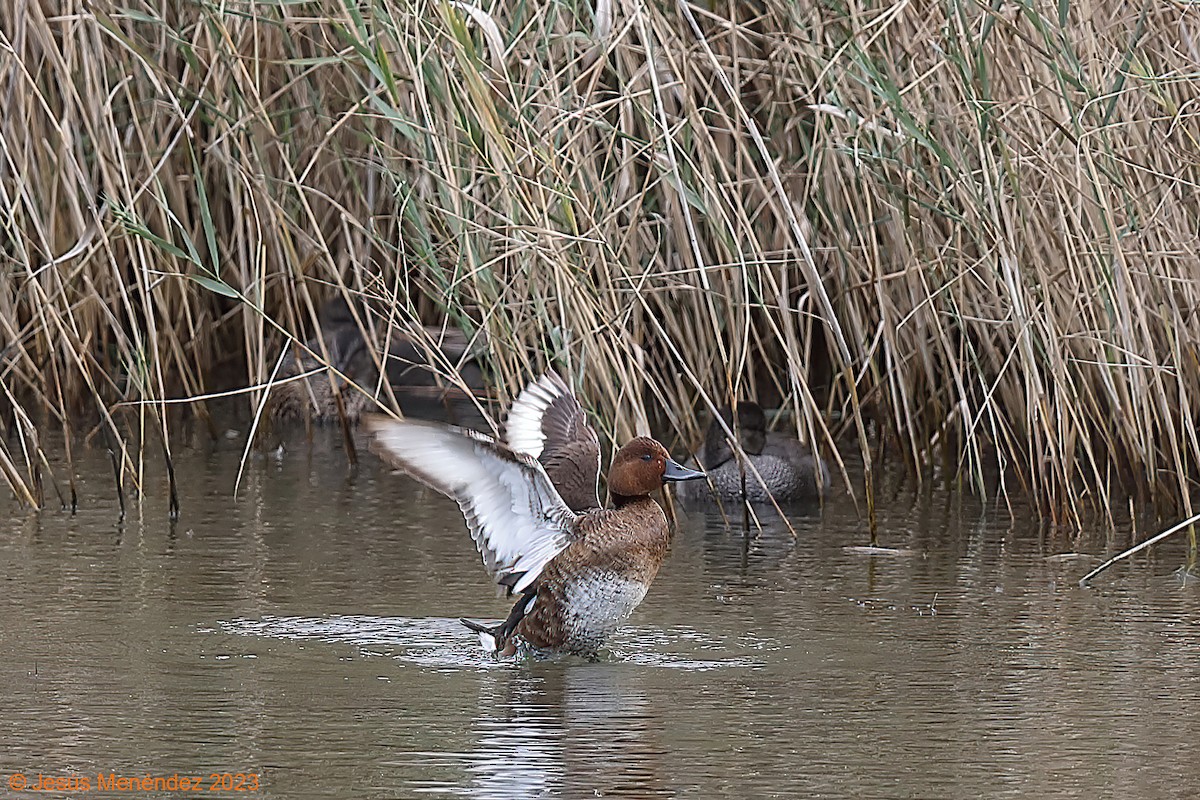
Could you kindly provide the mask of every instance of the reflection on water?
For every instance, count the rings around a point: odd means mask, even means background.
[[[482,653],[477,638],[455,619],[420,619],[343,616],[316,618],[267,616],[262,618],[223,621],[209,631],[245,636],[352,644],[365,656],[391,659],[431,668],[481,671],[476,712],[471,722],[472,745],[464,752],[414,750],[396,764],[440,765],[455,778],[415,781],[414,791],[486,798],[524,798],[586,790],[600,792],[600,796],[647,797],[669,794],[661,782],[662,744],[654,742],[655,715],[638,678],[624,665],[703,671],[754,666],[750,658],[698,659],[681,652],[728,654],[767,647],[772,643],[741,635],[728,642],[682,626],[663,630],[630,626],[616,635],[608,663],[593,663],[571,657],[516,663],[496,660]]]
[[[147,502],[120,524],[103,454],[81,454],[80,514],[12,512],[0,533],[0,780],[17,771],[52,775],[258,772],[262,797],[744,797],[755,796],[999,798],[1185,797],[1200,750],[1200,727],[1190,712],[1200,634],[1197,584],[1175,575],[1185,560],[1180,542],[1116,569],[1088,591],[1074,584],[1097,558],[1126,540],[1048,531],[1028,512],[986,508],[948,495],[895,493],[879,506],[880,537],[872,546],[850,501],[788,511],[792,530],[767,514],[763,530],[745,536],[717,515],[684,514],[669,560],[646,600],[599,664],[570,659],[501,664],[484,657],[457,617],[503,617],[509,604],[495,596],[454,505],[364,459],[353,472],[334,437],[309,450],[292,445],[282,459],[254,459],[236,501],[231,495],[240,443],[176,456],[184,516],[172,527],[152,466],[147,473]]]
[[[554,796],[654,797],[668,794],[662,773],[663,745],[656,737],[653,711],[643,689],[616,664],[578,664],[566,669],[509,671],[491,675],[479,685],[477,713],[471,723],[473,748],[462,754],[432,752],[411,754],[443,761],[450,767],[461,767],[469,778],[465,785],[457,780],[431,781],[416,787],[417,791],[458,794],[491,800]]]

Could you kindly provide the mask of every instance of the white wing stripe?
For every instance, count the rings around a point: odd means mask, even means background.
[[[508,444],[514,451],[530,455],[535,459],[540,457],[545,443],[545,436],[542,430],[542,419],[545,412],[564,391],[564,385],[557,383],[547,372],[524,388],[513,402],[505,423],[505,437]]]

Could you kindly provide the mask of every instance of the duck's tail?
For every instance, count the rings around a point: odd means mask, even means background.
[[[499,623],[491,626],[461,617],[459,621],[469,629],[477,633],[482,647],[489,655],[496,655],[499,649],[498,642],[504,623]]]
[[[499,656],[508,656],[517,651],[512,640],[518,625],[527,613],[531,611],[537,599],[536,589],[527,589],[516,601],[507,619],[494,625],[488,625],[464,618],[460,618],[461,623],[478,634],[483,649],[489,654]]]

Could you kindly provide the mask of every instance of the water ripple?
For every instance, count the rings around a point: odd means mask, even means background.
[[[257,619],[241,618],[218,621],[215,628],[204,628],[201,632],[291,640],[312,640],[357,646],[364,655],[391,658],[425,667],[454,667],[470,669],[511,668],[513,661],[492,659],[481,651],[476,637],[456,619],[388,617],[361,615],[339,615],[324,617],[278,616],[267,615]],[[610,652],[605,659],[651,667],[700,671],[727,668],[747,668],[761,666],[761,661],[741,654],[746,651],[771,650],[779,646],[773,641],[750,636],[724,637],[686,626],[676,626],[665,629],[643,626],[627,626],[612,637]]]

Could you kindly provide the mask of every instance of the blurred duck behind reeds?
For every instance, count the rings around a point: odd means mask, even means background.
[[[271,419],[280,422],[308,419],[320,423],[339,419],[338,396],[347,421],[356,423],[363,413],[377,407],[376,397],[385,402],[389,391],[399,397],[438,403],[462,399],[469,393],[479,396],[486,390],[482,371],[474,355],[473,342],[460,328],[427,326],[415,331],[391,329],[383,358],[378,358],[371,343],[384,337],[370,335],[369,318],[362,307],[354,309],[340,296],[326,303],[318,315],[319,332],[302,346],[294,345],[273,385],[268,406]],[[383,363],[386,385],[380,380],[379,363]],[[451,371],[457,374],[458,382],[446,376]]]

